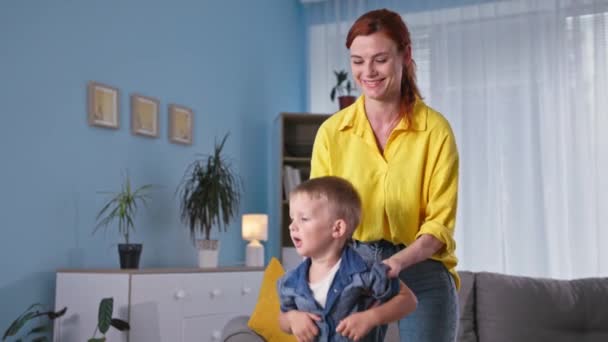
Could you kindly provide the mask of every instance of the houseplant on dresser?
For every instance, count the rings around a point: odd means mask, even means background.
[[[138,204],[145,205],[149,197],[148,193],[152,186],[149,184],[143,185],[135,189],[132,188],[128,174],[127,174],[119,192],[102,192],[113,196],[102,208],[97,215],[97,225],[95,228],[94,233],[101,227],[107,227],[117,220],[119,233],[124,237],[124,244],[118,244],[118,247],[121,269],[135,269],[139,268],[139,262],[142,250],[142,244],[136,244],[130,243],[130,232],[135,230],[134,221],[138,208]]]
[[[333,103],[337,95],[339,105],[339,110],[344,109],[356,101],[356,97],[351,94],[354,89],[352,86],[351,82],[348,78],[348,72],[345,70],[341,70],[337,71],[333,71],[336,77],[336,85],[332,89],[330,94],[330,98]]]
[[[222,153],[224,147],[229,134],[226,134],[218,145],[216,140],[213,153],[196,160],[189,165],[177,190],[180,204],[180,217],[182,221],[188,228],[192,239],[199,251],[199,267],[203,268],[210,267],[218,267],[219,240],[211,240],[210,235],[213,226],[217,226],[219,231],[226,231],[228,225],[238,210],[240,198],[241,183],[240,179]]]

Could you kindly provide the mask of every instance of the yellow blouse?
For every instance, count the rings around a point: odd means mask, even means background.
[[[399,244],[411,245],[421,234],[429,234],[446,244],[444,248],[431,257],[443,263],[453,276],[457,287],[459,287],[459,279],[455,269],[456,264],[454,230],[457,202],[459,157],[451,127],[445,118],[418,99],[414,107],[411,125],[409,131],[405,119],[400,121],[391,134],[382,153],[377,146],[374,135],[365,113],[363,95],[354,104],[333,115],[324,122],[317,133],[314,144],[311,165],[311,178],[329,175],[339,176],[348,179],[357,189],[362,199],[362,220],[353,237],[361,241],[373,241],[383,239]]]

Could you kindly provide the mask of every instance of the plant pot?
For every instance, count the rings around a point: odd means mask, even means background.
[[[139,263],[142,250],[142,244],[119,244],[118,247],[120,261],[120,265],[121,269],[139,269]]]
[[[355,102],[356,98],[355,96],[340,96],[339,98],[338,96],[339,106],[340,110],[341,110],[349,106]]]
[[[199,268],[218,268],[218,257],[219,253],[220,241],[218,240],[210,240],[200,239],[196,241],[196,245],[198,250],[199,258]]]

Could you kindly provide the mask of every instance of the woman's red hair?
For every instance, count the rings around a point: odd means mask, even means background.
[[[406,52],[408,47],[411,46],[411,40],[409,30],[399,14],[386,9],[381,9],[368,12],[359,17],[351,27],[346,39],[346,46],[349,50],[353,41],[356,37],[361,35],[366,36],[380,31],[395,43],[399,52]],[[408,124],[411,122],[412,110],[417,97],[421,97],[416,83],[415,66],[415,62],[410,55],[409,62],[403,69],[401,84],[401,104],[402,108],[405,112],[405,118]]]

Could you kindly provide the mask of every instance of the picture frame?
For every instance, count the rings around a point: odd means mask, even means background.
[[[89,125],[113,129],[118,129],[120,125],[119,100],[119,91],[117,88],[97,82],[91,81],[87,85],[88,121]]]
[[[156,138],[159,136],[159,113],[160,103],[157,99],[139,94],[131,94],[130,100],[131,112],[131,132],[135,135],[140,135],[145,137]]]
[[[173,104],[169,104],[169,140],[173,143],[187,145],[191,145],[193,138],[193,110],[184,106]]]

